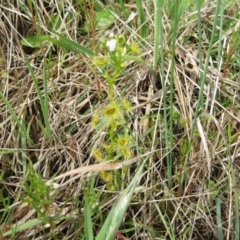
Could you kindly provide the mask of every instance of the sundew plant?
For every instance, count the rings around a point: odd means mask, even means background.
[[[131,103],[125,98],[116,99],[114,95],[114,88],[120,74],[122,74],[126,66],[124,56],[129,55],[140,55],[140,50],[138,45],[135,41],[127,42],[124,36],[122,35],[115,36],[113,33],[107,38],[102,39],[98,46],[99,55],[93,58],[93,64],[97,67],[99,75],[105,80],[109,87],[108,95],[109,103],[105,106],[97,110],[92,119],[92,125],[97,131],[101,131],[101,126],[106,125],[107,127],[103,129],[106,132],[104,141],[98,146],[94,146],[93,153],[94,156],[98,162],[103,162],[129,159],[132,156],[131,149],[134,145],[132,134],[124,125],[126,125],[126,115],[131,109]],[[115,189],[113,182],[113,174],[110,172],[100,172],[100,175],[103,180],[107,182],[109,189]],[[117,130],[121,128],[121,131]],[[127,169],[125,169],[126,173]]]

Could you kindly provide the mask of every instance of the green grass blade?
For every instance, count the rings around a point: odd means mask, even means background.
[[[9,236],[16,233],[29,229],[40,224],[44,222],[44,220],[42,219],[34,219],[32,220],[31,220],[18,226],[17,225],[12,227],[12,229],[2,234],[4,237]]]
[[[0,97],[6,105],[8,109],[11,114],[11,117],[13,117],[15,121],[16,121],[20,128],[23,132],[25,131],[24,127],[23,127],[19,118],[16,114],[14,110],[11,106],[7,99],[4,95],[0,89]]]
[[[45,36],[41,36],[41,39],[44,41],[48,41],[58,46],[67,50],[72,51],[74,52],[83,54],[89,57],[91,57],[95,56],[95,53],[90,50],[91,49],[86,48],[79,44],[58,33],[55,32],[54,34],[58,36],[56,37],[52,37],[44,35]]]
[[[91,211],[88,203],[88,199],[85,193],[85,198],[84,215],[84,225],[86,237],[87,240],[93,240],[93,229],[91,217]]]
[[[237,187],[238,186],[235,175],[231,178],[233,178],[234,188],[234,200],[235,208],[234,215],[235,213],[234,226],[234,238],[235,240],[239,240],[240,238],[240,223],[239,216],[240,218],[239,209],[239,191]],[[236,171],[232,170],[232,173],[235,174],[235,172]]]
[[[121,7],[122,11],[124,15],[125,20],[127,20],[130,14],[130,13],[129,9],[127,9],[123,0],[119,0],[119,3]],[[127,23],[130,28],[132,28],[132,21],[130,21]]]
[[[44,98],[44,103],[43,101],[44,107],[42,108],[43,118],[44,116],[44,121],[46,129],[45,132],[47,139],[50,139],[51,137],[50,125],[49,118],[49,110],[48,93],[48,89],[47,85],[48,79],[46,69],[46,60],[44,57],[43,62],[43,74]]]
[[[129,185],[122,193],[120,197],[116,203],[113,206],[111,210],[100,231],[96,237],[96,240],[110,240],[114,239],[114,237],[120,225],[128,207],[131,200],[136,187],[138,184],[139,179],[143,171],[143,168],[145,164],[147,159],[145,159],[134,176]]]
[[[158,60],[159,46],[160,39],[162,36],[162,27],[161,22],[162,24],[161,18],[162,20],[161,11],[161,1],[155,1],[155,23],[154,40],[154,44],[153,61],[153,68],[156,72],[158,64]],[[162,46],[161,44],[161,50],[163,50]],[[161,33],[161,37],[160,35]]]
[[[46,100],[47,96],[46,92],[47,92],[46,82],[47,80],[45,75],[44,73],[44,78],[46,78],[42,80],[45,81],[44,86],[44,92],[45,100],[42,96],[41,90],[40,89],[36,78],[31,65],[30,64],[30,63],[26,56],[25,59],[25,60],[31,76],[35,86],[37,94],[39,98],[41,108],[44,119],[45,127],[43,128],[42,129],[46,138],[49,139],[50,139],[50,125],[48,117],[48,101]],[[43,65],[45,65],[44,63]]]
[[[136,0],[137,9],[140,23],[140,33],[141,37],[145,39],[148,35],[148,31],[146,23],[146,21],[143,8],[142,7],[142,1],[140,0]]]
[[[62,48],[66,50],[74,52],[83,54],[89,57],[91,57],[95,56],[94,52],[93,52],[89,49],[73,41],[62,35],[55,32],[54,34],[58,36],[55,37],[46,35],[42,35],[30,36],[22,39],[21,42],[23,45],[28,46],[34,48],[34,47],[38,47],[42,44],[49,42]]]
[[[159,215],[155,217],[159,217],[166,230],[167,234],[167,238],[168,236],[171,240],[175,240],[176,239],[174,234],[174,230],[172,225],[171,222],[167,216],[164,216],[164,215],[159,207],[160,206],[156,203],[154,204],[157,211]],[[150,193],[149,193],[152,200],[153,202],[154,200],[154,196]],[[165,236],[166,238],[166,235]]]
[[[206,59],[204,65],[204,69],[201,80],[200,81],[200,89],[199,91],[197,104],[195,109],[194,118],[191,129],[190,141],[188,149],[188,152],[185,159],[184,166],[185,168],[187,165],[189,160],[189,156],[195,129],[197,122],[197,118],[198,118],[204,103],[203,99],[203,95],[204,87],[206,81],[207,75],[207,73],[209,69],[209,63],[212,51],[213,46],[213,42],[215,38],[217,25],[219,18],[218,19],[220,9],[221,1],[219,0],[217,1],[216,10],[214,16],[215,16],[213,25],[211,33],[211,36],[208,48]],[[183,183],[184,179],[184,174],[183,174],[181,179],[181,183]],[[201,12],[198,13],[201,14]]]

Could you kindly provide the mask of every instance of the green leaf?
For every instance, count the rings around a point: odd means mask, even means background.
[[[115,18],[108,9],[104,9],[96,13],[96,30],[104,30],[106,29],[114,23]]]
[[[95,16],[94,29],[99,31],[100,30],[104,31],[108,28],[114,23],[115,19],[115,18],[111,12],[107,9],[103,9],[97,12],[96,12]],[[87,32],[91,31],[91,28],[92,22],[88,19],[85,24],[84,27],[84,31]]]

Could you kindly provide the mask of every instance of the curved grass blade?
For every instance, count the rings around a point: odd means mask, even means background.
[[[95,56],[95,53],[90,50],[91,49],[86,48],[79,44],[58,33],[55,32],[54,34],[58,36],[56,37],[47,36],[45,35],[41,36],[41,39],[44,41],[48,41],[54,44],[67,50],[83,54],[89,57],[91,57]]]
[[[46,35],[34,36],[29,36],[22,39],[21,42],[23,45],[34,48],[39,48],[40,46],[40,44],[42,44],[45,42],[49,42],[62,48],[66,50],[74,52],[83,54],[89,57],[91,57],[95,56],[95,53],[90,50],[91,49],[86,48],[79,44],[75,42],[60,34],[56,33],[55,32],[56,37]]]
[[[116,203],[113,206],[111,210],[108,215],[108,216],[103,225],[100,231],[96,237],[96,240],[112,240],[116,234],[116,232],[117,232],[128,207],[132,198],[134,192],[141,176],[143,169],[144,166],[147,160],[148,159],[145,159],[139,168],[129,185],[122,193],[120,197]]]

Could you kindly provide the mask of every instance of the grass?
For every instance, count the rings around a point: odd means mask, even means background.
[[[0,76],[1,80],[0,97],[0,239],[169,239],[240,239],[239,227],[239,87],[240,79],[239,40],[239,4],[237,0],[191,1],[91,1],[38,1],[17,1],[13,4],[1,0],[0,49]],[[137,55],[127,53],[104,68],[94,65],[94,59],[104,55],[110,61],[114,54],[104,52],[98,45],[112,33],[124,36],[130,43],[137,43],[142,52]],[[113,121],[109,123],[105,115],[113,110],[118,109]],[[161,97],[142,105],[161,89]],[[114,77],[106,78],[106,73],[115,73]],[[95,119],[98,125],[93,127]]]

